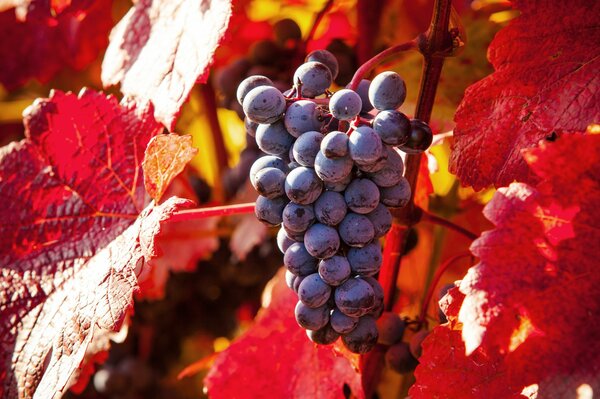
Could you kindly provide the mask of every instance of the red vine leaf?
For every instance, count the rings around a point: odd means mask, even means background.
[[[198,150],[192,146],[192,136],[188,135],[184,136],[180,136],[172,133],[155,136],[148,145],[145,152],[144,160],[142,164],[144,175],[144,183],[147,191],[152,198],[158,203],[169,185],[176,176],[181,173],[189,161],[197,154]]]
[[[137,109],[133,104],[119,104],[115,98],[84,89],[78,97],[71,93],[53,92],[48,99],[37,100],[25,113],[26,140],[0,148],[0,195],[3,199],[0,232],[0,341],[1,345],[0,360],[0,397],[53,397],[73,384],[84,359],[107,347],[109,334],[119,331],[132,304],[132,294],[137,288],[137,277],[158,254],[155,238],[161,231],[161,223],[178,209],[190,205],[190,201],[174,198],[159,206],[145,206],[147,202],[140,165],[148,141],[163,128],[153,120],[151,107]]]
[[[120,84],[123,94],[143,102],[150,100],[155,106],[155,118],[172,130],[181,108],[196,81],[205,82],[208,76],[208,68],[212,62],[214,53],[227,28],[231,12],[231,1],[180,0],[176,1],[160,0],[139,0],[111,32],[110,41],[102,66],[102,81],[105,86]]]
[[[13,90],[34,78],[43,83],[47,82],[58,72],[66,67],[81,70],[93,61],[108,44],[108,34],[112,26],[111,0],[101,0],[93,2],[84,0],[72,1],[68,6],[35,0],[30,1],[16,1],[0,2],[0,27],[0,37],[5,38],[0,43],[0,83],[9,90]],[[15,10],[9,6],[18,6]]]
[[[435,366],[438,373],[447,374],[464,366],[464,362],[477,361],[478,356],[485,355],[505,374],[513,395],[520,394],[527,387],[535,386],[539,397],[567,398],[575,397],[578,386],[587,384],[595,391],[600,390],[600,343],[596,337],[600,327],[600,275],[597,270],[597,254],[600,248],[600,210],[600,175],[596,166],[600,160],[600,135],[575,135],[562,137],[555,143],[546,144],[525,153],[526,162],[541,182],[535,188],[520,182],[499,190],[483,212],[496,228],[484,233],[472,244],[471,251],[481,262],[470,269],[460,285],[460,290],[465,296],[459,311],[460,296],[450,291],[453,301],[444,300],[451,324],[439,329],[462,328],[463,346],[458,346],[455,332],[452,339],[460,355],[441,359],[441,343],[425,346],[421,371],[417,371],[417,384],[415,390],[422,390],[426,398],[436,392],[422,375]],[[467,383],[473,387],[492,383],[486,378]],[[446,386],[452,386],[455,380],[466,377],[457,375],[453,379],[445,378]],[[428,340],[434,340],[446,332],[435,332]],[[504,397],[503,393],[495,394],[489,397]]]
[[[281,271],[271,282],[264,293],[270,304],[258,316],[254,325],[227,349],[218,355],[205,381],[209,396],[214,399],[225,398],[269,397],[286,398],[343,398],[343,384],[348,384],[354,396],[360,399],[363,395],[360,383],[360,374],[356,372],[346,358],[335,354],[331,346],[317,346],[308,339],[304,330],[297,325],[294,315],[294,308],[298,298],[286,285]]]
[[[488,51],[488,56],[496,71],[486,78],[468,88],[456,114],[455,145],[450,164],[451,172],[457,174],[464,185],[470,185],[479,190],[489,185],[506,186],[515,180],[532,183],[535,178],[520,155],[521,149],[533,147],[545,137],[586,131],[587,124],[600,120],[600,31],[597,27],[597,17],[600,13],[600,3],[581,0],[567,3],[544,0],[519,0],[514,3],[523,13],[497,34]]]

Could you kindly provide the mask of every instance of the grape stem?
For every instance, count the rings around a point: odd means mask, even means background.
[[[465,251],[454,256],[448,259],[441,264],[437,270],[428,288],[426,295],[424,296],[419,317],[418,318],[418,326],[417,330],[420,330],[426,322],[427,311],[435,290],[442,276],[447,270],[449,267],[459,260],[466,257],[472,256],[469,251]]]
[[[216,216],[225,216],[237,214],[245,214],[254,213],[255,203],[245,203],[222,206],[190,209],[176,212],[166,221],[171,222],[180,222],[199,219]]]
[[[387,59],[400,53],[403,52],[417,49],[417,40],[411,40],[411,41],[393,46],[381,52],[370,59],[359,67],[353,76],[352,80],[347,87],[355,92],[361,80],[373,69],[378,65]]]
[[[421,209],[422,213],[421,220],[427,222],[445,227],[458,233],[461,234],[467,238],[472,241],[480,237],[476,234],[461,226],[456,224],[451,221],[441,217],[433,214]]]

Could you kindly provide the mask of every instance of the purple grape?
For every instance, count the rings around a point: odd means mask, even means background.
[[[359,318],[346,315],[336,308],[333,311],[330,316],[330,323],[333,329],[337,332],[341,334],[346,334],[353,330],[358,324]]]
[[[402,178],[404,167],[403,161],[400,155],[394,148],[387,147],[383,149],[387,153],[387,157],[381,169],[368,175],[371,180],[380,187],[390,187],[399,183]]]
[[[285,182],[285,191],[289,199],[293,202],[305,205],[313,203],[321,194],[323,184],[313,169],[301,166],[290,171],[287,176]]]
[[[321,278],[318,273],[314,273],[305,277],[298,287],[298,294],[299,300],[307,306],[313,308],[317,308],[327,303],[328,300],[331,294],[331,287],[325,282]]]
[[[302,35],[300,28],[296,22],[292,19],[288,18],[284,18],[276,22],[273,27],[274,36],[278,44],[279,44],[285,48],[289,41],[297,41],[301,39]]]
[[[374,291],[370,284],[361,278],[357,277],[346,280],[342,285],[341,285],[336,288],[334,294],[335,304],[340,311],[348,316],[359,317],[367,313],[374,304]]]
[[[253,75],[255,76],[250,76],[243,80],[239,85],[237,89],[236,97],[239,104],[242,105],[245,97],[251,90],[257,87],[262,86],[273,86],[273,82],[267,77],[260,75]]]
[[[347,134],[339,131],[332,131],[324,136],[321,142],[321,150],[326,158],[334,158],[345,157],[348,153],[348,147],[349,139]]]
[[[401,208],[405,206],[410,199],[411,195],[411,189],[409,183],[406,178],[402,177],[399,183],[393,186],[389,187],[385,187],[380,189],[380,201],[385,205],[389,207],[396,208]]]
[[[257,192],[261,195],[270,199],[284,195],[285,195],[284,185],[286,176],[281,170],[273,167],[268,167],[260,170],[256,173],[254,178],[251,183]]]
[[[340,335],[332,328],[330,324],[325,325],[327,326],[315,331],[313,330],[307,330],[306,332],[308,337],[311,341],[320,345],[329,345],[334,343],[338,339]]]
[[[374,130],[367,126],[360,126],[350,134],[349,141],[349,149],[350,157],[358,164],[367,164],[375,162],[381,157],[383,146],[382,141]]]
[[[281,120],[270,124],[260,124],[256,130],[255,140],[258,146],[265,153],[273,155],[278,155],[287,154],[294,143],[294,137],[290,135]]]
[[[258,219],[262,222],[268,225],[272,226],[276,226],[282,223],[282,213],[285,206],[288,202],[287,198],[283,197],[279,197],[271,199],[258,195],[255,205],[255,214]]]
[[[374,237],[374,228],[371,222],[366,216],[350,212],[344,218],[338,227],[340,238],[347,244],[353,247],[362,247],[370,242]]]
[[[342,340],[345,346],[352,352],[362,354],[369,352],[376,344],[378,337],[378,332],[375,320],[372,316],[364,316],[359,319],[357,326],[352,331],[347,334],[342,336]]]
[[[394,146],[402,145],[406,143],[409,137],[411,126],[410,121],[404,114],[394,110],[380,111],[373,121],[373,128],[380,137],[383,143]]]
[[[286,270],[285,273],[285,278],[286,284],[289,288],[293,290],[294,285],[294,281],[299,277],[297,276],[288,270]]]
[[[350,173],[348,176],[339,182],[334,183],[330,182],[324,182],[324,186],[327,191],[331,191],[340,193],[344,191],[349,183],[353,180],[353,177]]]
[[[312,205],[302,205],[291,202],[286,205],[283,211],[282,220],[283,227],[288,231],[299,233],[305,232],[315,221],[315,214]]]
[[[285,111],[286,103],[285,99],[280,91],[273,87],[269,86],[260,86],[254,88],[247,93],[244,98],[243,107],[244,112],[248,119],[261,124],[270,124],[280,119]]]
[[[402,151],[409,154],[417,154],[426,150],[431,144],[433,139],[433,135],[430,127],[424,122],[417,119],[410,120],[410,132],[407,141],[398,148]]]
[[[299,136],[293,145],[292,150],[294,159],[301,165],[309,167],[313,167],[317,153],[319,152],[321,142],[324,136],[320,132],[314,131],[308,131]]]
[[[317,272],[317,260],[308,253],[303,243],[295,242],[289,246],[284,255],[284,264],[288,269],[292,273],[299,276],[305,276]]]
[[[380,111],[389,110],[393,110],[401,106],[406,97],[406,86],[404,80],[396,73],[391,71],[387,71],[379,74],[373,79],[370,85],[368,93],[369,98],[374,107]]]
[[[257,172],[262,169],[269,167],[273,167],[278,169],[287,174],[289,170],[285,162],[280,157],[269,155],[263,156],[255,160],[250,169],[249,175],[251,181],[253,181]]]
[[[284,123],[289,133],[294,137],[298,137],[303,133],[310,131],[320,131],[322,123],[321,111],[314,102],[307,100],[300,100],[294,102],[287,108],[284,119]]]
[[[322,49],[318,49],[313,51],[306,56],[305,61],[314,61],[319,62],[327,66],[330,71],[333,80],[335,80],[337,76],[339,71],[339,67],[338,62],[334,54],[333,54],[327,50]]]
[[[352,273],[362,276],[371,276],[379,272],[382,262],[382,249],[379,241],[376,240],[361,248],[349,248],[347,255],[348,261],[351,267]]]
[[[391,213],[385,205],[379,203],[377,207],[371,212],[365,215],[371,222],[374,228],[374,233],[375,239],[384,236],[390,229],[392,224],[393,218]]]
[[[301,84],[301,88],[302,96],[309,98],[313,98],[322,94],[331,86],[333,80],[332,77],[331,72],[325,64],[313,61],[309,61],[299,66],[294,74],[293,81],[295,85]]]
[[[319,330],[327,324],[329,320],[329,314],[330,312],[327,304],[317,308],[312,308],[307,306],[299,300],[295,308],[295,315],[297,323],[302,327],[306,329],[313,330]]]
[[[309,227],[304,236],[304,243],[307,250],[311,255],[317,258],[322,259],[328,258],[334,255],[338,250],[340,246],[340,239],[337,231],[335,228],[319,223],[317,223]]]
[[[369,213],[376,208],[379,203],[379,187],[369,179],[365,178],[359,178],[353,180],[347,187],[344,195],[345,201],[349,209],[356,213],[363,214]]]
[[[342,89],[332,95],[329,104],[330,111],[334,117],[340,120],[352,120],[361,112],[362,104],[360,96],[354,91],[347,89]]]
[[[349,278],[351,274],[351,267],[346,257],[340,255],[336,255],[320,261],[318,267],[318,272],[322,279],[328,284],[332,286],[337,286],[341,284]]]
[[[409,344],[403,342],[399,342],[389,347],[385,355],[385,360],[388,367],[393,370],[401,374],[406,374],[412,372],[418,364],[418,360],[411,354]]]
[[[384,312],[376,323],[378,328],[379,334],[378,342],[384,345],[392,345],[398,342],[402,339],[406,327],[406,323],[398,314],[391,312]]]
[[[374,108],[369,99],[368,94],[369,88],[371,84],[371,81],[366,79],[362,79],[359,83],[356,89],[357,94],[360,96],[362,104],[361,113],[367,113]]]
[[[343,219],[347,212],[347,206],[343,195],[337,192],[331,191],[324,191],[319,197],[314,204],[314,210],[317,220],[322,223],[329,226],[337,226]]]
[[[288,248],[294,243],[296,242],[296,241],[288,236],[283,226],[279,229],[279,230],[277,234],[277,239],[276,239],[279,250],[283,253],[285,253]]]
[[[256,134],[256,129],[258,128],[259,124],[255,122],[252,121],[246,117],[245,116],[244,121],[244,122],[246,133],[250,136],[254,138]]]
[[[364,281],[365,281],[372,287],[374,294],[374,303],[368,313],[376,318],[379,318],[384,310],[384,292],[382,287],[378,280],[372,277],[363,277]]]
[[[318,176],[326,183],[339,183],[346,179],[351,173],[353,165],[352,159],[348,156],[332,159],[326,157],[320,150],[315,159],[315,170]]]

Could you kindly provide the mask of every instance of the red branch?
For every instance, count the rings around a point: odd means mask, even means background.
[[[449,229],[461,234],[472,241],[478,238],[479,236],[465,228],[450,221],[446,219],[428,212],[422,209],[422,213],[421,220],[423,221],[442,226]]]
[[[192,209],[179,211],[173,214],[168,220],[168,222],[181,222],[190,220],[194,220],[216,216],[225,216],[237,214],[245,214],[254,213],[255,203],[243,203],[241,204],[235,204],[231,205]]]

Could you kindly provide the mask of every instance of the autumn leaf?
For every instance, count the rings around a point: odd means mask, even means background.
[[[168,186],[177,175],[182,172],[187,163],[193,158],[198,151],[192,145],[192,137],[188,135],[186,136],[181,136],[172,133],[170,134],[159,135],[152,138],[146,149],[142,166],[144,174],[144,184],[149,195],[158,203],[165,192]]]
[[[16,89],[34,78],[45,83],[66,67],[76,70],[81,70],[91,63],[108,44],[108,34],[112,26],[111,0],[103,0],[92,2],[83,0],[73,1],[67,6],[60,6],[55,2],[33,1],[16,1],[0,2],[0,37],[4,38],[0,43],[0,83],[10,90]],[[3,6],[17,6],[16,9]]]
[[[163,1],[139,0],[111,32],[109,45],[102,66],[102,81],[105,86],[121,84],[121,93],[138,101],[144,102],[149,100],[155,105],[155,118],[172,130],[181,108],[196,81],[202,82],[206,81],[215,50],[226,32],[231,12],[231,1],[208,1],[194,0]]]
[[[253,398],[262,397],[285,398],[344,398],[343,387],[346,383],[357,398],[363,397],[360,381],[360,374],[356,372],[346,358],[335,354],[331,346],[317,346],[309,340],[304,330],[298,326],[294,316],[294,308],[297,301],[297,295],[285,285],[282,270],[270,283],[265,292],[269,305],[260,312],[254,325],[242,336],[217,356],[213,366],[205,380],[205,385],[211,398]]]
[[[521,149],[533,147],[544,138],[585,131],[587,125],[600,119],[600,31],[597,27],[597,17],[600,13],[600,2],[581,0],[566,3],[544,0],[521,0],[514,3],[522,14],[496,35],[488,50],[488,56],[495,69],[494,73],[468,88],[455,116],[456,128],[454,132],[455,144],[450,166],[452,172],[458,175],[463,185],[470,185],[479,190],[492,184],[498,187],[507,185],[515,180],[535,184],[535,175],[529,170],[520,153]]]
[[[155,239],[162,229],[162,222],[177,210],[190,205],[191,201],[172,198],[160,206],[148,205],[140,166],[146,143],[163,128],[153,119],[151,107],[137,107],[131,103],[119,104],[115,98],[84,89],[79,95],[54,91],[48,99],[37,100],[25,113],[26,140],[0,148],[0,195],[4,200],[0,215],[3,222],[0,228],[0,333],[1,339],[0,373],[3,377],[0,392],[3,398],[55,397],[74,383],[83,360],[99,350],[105,350],[111,333],[119,331],[132,305],[132,296],[137,287],[137,277],[159,255]]]
[[[556,143],[549,143],[525,152],[525,160],[541,182],[535,187],[519,182],[499,190],[483,212],[495,226],[472,244],[471,250],[481,261],[470,269],[460,285],[460,291],[465,295],[459,310],[460,296],[446,305],[446,313],[451,321],[450,325],[439,327],[425,342],[423,358],[416,373],[417,383],[413,390],[424,395],[414,397],[435,397],[436,389],[445,390],[437,397],[452,397],[448,388],[433,388],[430,378],[445,379],[447,387],[460,383],[464,390],[479,388],[491,389],[489,397],[504,397],[504,393],[491,388],[495,378],[503,379],[513,396],[534,388],[539,397],[566,398],[575,397],[577,389],[585,383],[595,391],[600,390],[600,345],[596,334],[600,327],[600,281],[597,258],[600,242],[600,210],[600,174],[596,167],[600,159],[600,136],[593,135],[561,137]],[[487,356],[485,369],[476,380],[461,373],[452,377],[451,371],[464,368],[471,362],[482,364],[481,356]],[[437,339],[451,340],[454,355],[442,357],[443,346]],[[462,340],[457,340],[462,326]],[[435,366],[436,377],[430,375]],[[447,332],[453,325],[456,331]]]

